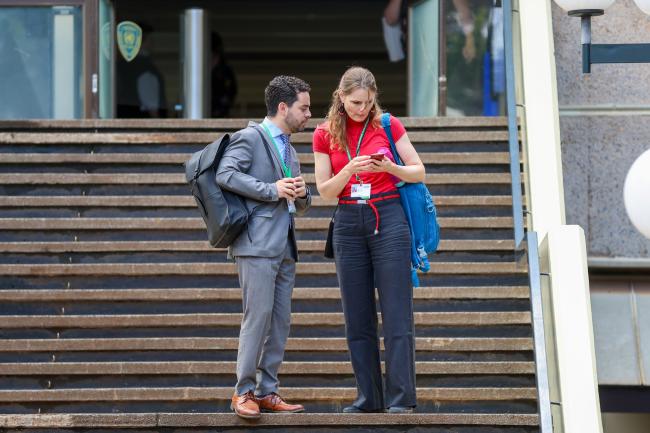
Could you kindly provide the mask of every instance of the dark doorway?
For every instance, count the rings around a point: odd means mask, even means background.
[[[116,22],[128,20],[143,24],[151,33],[150,53],[152,62],[162,76],[164,86],[166,117],[176,117],[180,115],[173,109],[181,100],[182,87],[179,63],[180,43],[180,16],[183,10],[190,7],[200,7],[209,11],[211,29],[219,33],[223,42],[224,55],[236,78],[237,93],[227,117],[246,118],[258,118],[264,116],[263,91],[270,78],[278,74],[296,75],[308,81],[312,87],[312,111],[314,116],[324,116],[337,80],[348,66],[359,65],[369,68],[375,75],[381,92],[380,98],[385,109],[397,115],[406,115],[407,87],[407,66],[404,60],[394,63],[389,62],[383,38],[381,19],[386,2],[373,0],[312,0],[308,2],[293,0],[280,2],[229,0],[115,0]],[[120,91],[120,76],[117,81],[118,96]]]

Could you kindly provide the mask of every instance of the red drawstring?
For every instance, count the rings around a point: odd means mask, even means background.
[[[374,202],[386,200],[388,199],[399,198],[399,194],[391,194],[393,195],[388,195],[372,198],[365,200],[339,200],[339,204],[368,204],[373,211],[376,217],[376,223],[374,233],[376,236],[379,232],[380,216],[378,211],[374,203]]]
[[[376,235],[380,232],[378,230],[380,221],[380,217],[377,209],[375,205],[371,202],[368,203],[368,204],[374,212],[376,217],[376,224],[375,228],[374,235]]]

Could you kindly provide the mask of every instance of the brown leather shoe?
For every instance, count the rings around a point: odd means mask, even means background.
[[[246,393],[241,395],[234,394],[232,398],[231,408],[235,413],[239,417],[247,419],[258,419],[261,415],[259,406],[257,400],[254,395],[252,390]]]
[[[288,413],[295,413],[304,411],[304,407],[299,404],[289,404],[282,399],[277,393],[272,393],[257,399],[261,412]]]

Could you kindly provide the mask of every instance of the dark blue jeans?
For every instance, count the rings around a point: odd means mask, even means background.
[[[333,241],[336,267],[341,293],[346,329],[346,335],[359,395],[353,404],[364,410],[379,410],[387,407],[416,405],[414,328],[413,313],[413,291],[410,272],[410,235],[408,225],[399,198],[375,202],[380,218],[379,234],[374,234],[376,216],[368,204],[343,204],[338,206],[334,219]],[[375,295],[375,286],[378,291],[384,338],[386,372],[384,393],[382,381]]]

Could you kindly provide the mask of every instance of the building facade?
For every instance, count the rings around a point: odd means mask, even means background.
[[[629,167],[642,153],[650,148],[650,113],[648,104],[650,64],[627,64],[593,65],[591,74],[582,74],[579,19],[570,16],[553,3],[553,22],[564,179],[564,187],[567,223],[581,225],[586,233],[599,385],[605,431],[646,431],[650,421],[647,411],[650,395],[647,387],[650,370],[650,285],[650,241],[634,228],[626,213],[623,200],[623,187]],[[618,0],[600,17],[592,18],[592,43],[647,43],[650,36],[650,18],[639,9],[632,0]],[[628,418],[632,424],[624,428],[616,423]]]
[[[405,37],[395,42],[403,51],[403,59],[393,62],[389,60],[381,22],[387,2],[367,0],[264,1],[114,0],[0,0],[0,119],[66,119],[135,117],[120,113],[120,106],[133,106],[139,117],[182,118],[189,103],[185,82],[190,79],[183,68],[185,28],[182,20],[190,7],[209,12],[203,41],[211,43],[202,52],[213,101],[230,98],[225,111],[210,110],[204,117],[260,118],[264,113],[261,94],[270,75],[298,74],[312,84],[315,117],[323,117],[339,75],[348,65],[359,64],[374,70],[380,85],[382,103],[396,115],[418,117],[504,115],[503,59],[498,36],[502,30],[493,0],[404,2],[400,18],[409,24],[392,26]],[[650,65],[596,65],[588,76],[581,72],[580,23],[552,3],[552,28],[560,130],[565,221],[585,229],[598,378],[605,433],[648,431],[650,400],[650,243],[629,222],[623,204],[623,183],[631,163],[650,146]],[[649,42],[650,18],[639,11],[632,0],[618,0],[604,15],[593,20],[592,34],[595,43]],[[138,56],[128,62],[116,41],[120,22],[136,22],[142,31]],[[152,85],[138,84],[143,74]],[[229,68],[214,69],[220,62]]]

